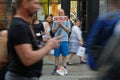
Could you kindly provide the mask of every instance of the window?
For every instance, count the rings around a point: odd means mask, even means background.
[[[99,15],[103,15],[103,14],[107,13],[107,0],[100,0],[99,6],[100,4],[99,11]]]
[[[5,1],[0,1],[0,20],[4,20],[5,18],[5,13],[6,15],[5,11],[6,13],[5,9],[6,11],[6,6]]]
[[[83,22],[82,23],[82,31],[87,31],[87,16],[88,4],[87,0],[71,0],[70,5],[70,19],[72,22],[73,25],[74,23],[74,21],[77,17],[78,19],[82,18]]]
[[[12,6],[11,8],[12,2],[14,0],[0,0],[0,26],[5,26],[6,28],[9,24],[11,19],[12,14],[11,16],[12,11],[11,13],[12,8]]]
[[[58,12],[58,9],[62,8],[61,7],[61,0],[49,0],[49,14],[52,14],[53,16],[57,16]]]
[[[60,10],[61,6],[61,0],[40,0],[41,5],[43,6],[44,16],[47,15],[53,14],[51,15],[56,16],[57,16],[57,12],[59,8]]]
[[[77,1],[71,1],[70,4],[71,2],[70,11],[70,19],[74,25],[74,22],[77,17]]]
[[[49,4],[49,14],[53,14],[51,15],[56,16],[58,15],[58,9],[62,8],[61,7],[61,4]]]

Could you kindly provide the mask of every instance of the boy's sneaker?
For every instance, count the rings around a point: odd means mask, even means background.
[[[88,62],[84,61],[81,61],[80,64],[86,64]]]
[[[54,72],[53,70],[52,75],[57,75],[56,69],[54,69]]]
[[[59,75],[64,76],[65,75],[64,70],[64,69],[65,68],[61,67],[56,70],[56,71]]]
[[[64,71],[65,75],[68,75],[68,70],[64,68]]]
[[[72,63],[70,62],[66,62],[67,65],[72,65]]]
[[[68,73],[67,69],[63,68],[65,67],[61,67],[56,70],[56,71],[59,75],[63,76],[68,75]]]

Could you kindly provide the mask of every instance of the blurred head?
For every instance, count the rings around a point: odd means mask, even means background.
[[[49,23],[53,22],[52,21],[52,16],[48,15],[45,17],[45,21]]]
[[[59,9],[58,11],[58,15],[61,16],[65,16],[65,13],[63,9]]]
[[[37,11],[40,7],[40,3],[39,0],[16,0],[16,8],[19,9],[17,10],[22,9],[29,14],[30,17],[37,12]]]
[[[80,27],[82,25],[82,21],[80,19],[76,19],[75,21],[75,25],[79,26]]]

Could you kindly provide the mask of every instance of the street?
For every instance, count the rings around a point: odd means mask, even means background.
[[[92,71],[88,68],[87,64],[80,64],[79,57],[78,56],[74,56],[71,61],[73,64],[73,65],[67,67],[68,69],[68,75],[66,76],[55,75],[51,75],[52,72],[54,68],[54,57],[52,56],[46,56],[44,59],[43,74],[40,80],[95,80],[95,77],[97,73],[98,72]],[[62,61],[61,59],[63,58],[60,58],[60,66]]]

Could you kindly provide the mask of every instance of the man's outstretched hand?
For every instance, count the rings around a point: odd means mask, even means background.
[[[59,47],[59,43],[61,42],[60,38],[62,38],[62,36],[58,36],[53,38],[52,38],[47,41],[46,46],[47,44],[50,48],[51,46],[51,50],[52,49]]]

